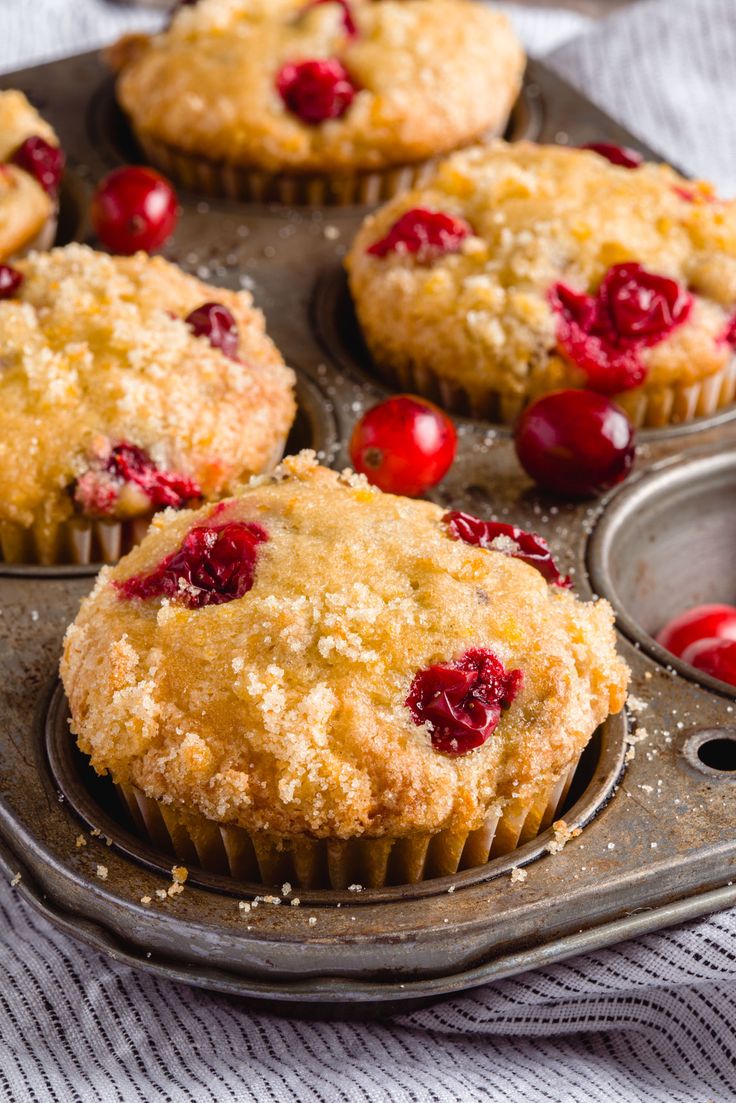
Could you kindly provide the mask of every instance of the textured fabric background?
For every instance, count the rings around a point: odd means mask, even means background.
[[[246,1006],[159,981],[111,963],[56,932],[21,901],[19,891],[0,885],[0,1099],[85,1103],[178,1101],[257,1103],[454,1103],[474,1100],[495,1103],[719,1103],[736,1099],[736,916],[729,913],[486,988],[386,1024],[305,1024],[250,1013]],[[736,106],[736,0],[646,0],[595,25],[570,13],[519,11],[508,4],[528,45],[649,142],[692,171],[712,176],[725,192],[736,190],[732,135]],[[158,16],[94,0],[0,0],[0,69],[94,46],[130,26],[152,26]]]

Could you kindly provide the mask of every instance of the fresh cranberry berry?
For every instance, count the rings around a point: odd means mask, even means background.
[[[146,451],[127,442],[113,447],[106,466],[108,472],[123,483],[133,483],[145,493],[155,508],[173,507],[180,508],[193,499],[201,497],[201,490],[196,482],[188,476],[159,470]]]
[[[309,125],[317,125],[328,120],[341,118],[348,111],[358,89],[343,64],[336,58],[317,60],[310,60],[284,65],[277,77],[277,89],[288,110]]]
[[[424,208],[414,208],[401,216],[391,227],[387,235],[369,247],[367,252],[372,255],[383,257],[393,252],[417,255],[420,260],[430,260],[439,255],[457,252],[461,248],[463,240],[473,233],[471,226],[464,220],[440,211],[434,211]]]
[[[703,639],[690,645],[682,654],[682,659],[699,670],[730,685],[736,686],[736,640],[719,638]]]
[[[349,444],[350,457],[355,470],[365,475],[372,484],[389,493],[417,496],[440,481],[448,471],[454,459],[458,437],[451,419],[433,404],[424,399],[409,395],[398,395],[382,402],[368,410],[354,427]]]
[[[459,659],[446,664],[433,665],[415,674],[405,703],[416,725],[429,724],[433,749],[443,753],[456,755],[463,754],[480,746],[488,739],[498,725],[502,710],[509,707],[523,686],[523,672],[517,669],[507,672],[502,663],[489,649],[470,649]]]
[[[444,515],[443,519],[453,537],[468,544],[503,553],[519,559],[537,569],[548,582],[563,588],[571,588],[571,578],[562,575],[556,565],[547,541],[538,534],[527,532],[513,525],[483,520],[472,515],[458,511],[450,511]]]
[[[560,283],[554,286],[550,294],[551,305],[558,315],[557,340],[560,351],[586,372],[588,387],[606,394],[613,394],[638,386],[647,373],[639,354],[642,349],[656,345],[687,320],[693,308],[693,297],[674,280],[647,271],[637,263],[617,264],[608,270],[595,297],[576,291]]]
[[[196,527],[188,533],[179,549],[167,557],[149,574],[137,575],[115,584],[124,597],[144,599],[161,596],[176,600],[192,609],[221,604],[240,598],[250,590],[254,584],[258,546],[268,540],[268,535],[259,524],[248,522],[228,522],[223,525]]]
[[[713,603],[694,607],[680,614],[667,623],[660,631],[656,638],[660,645],[676,656],[681,657],[687,648],[704,639],[723,639],[736,640],[736,607],[730,605]]]
[[[336,3],[343,9],[343,24],[346,34],[350,38],[358,37],[358,29],[354,19],[349,0],[312,0],[306,6],[305,11],[327,3]]]
[[[112,252],[128,255],[140,250],[152,251],[160,247],[170,237],[176,225],[178,214],[176,194],[170,183],[158,173],[151,169],[137,166],[124,166],[109,173],[98,186],[93,198],[90,213],[93,227],[99,239]]]
[[[639,152],[628,147],[623,147],[613,143],[598,142],[584,144],[579,148],[595,152],[613,164],[622,167],[633,169],[640,167],[644,162],[644,158]]]
[[[521,415],[514,432],[516,452],[525,471],[544,489],[564,496],[585,497],[605,492],[623,480],[631,469],[635,454],[635,435],[633,426],[622,409],[605,397],[590,391],[570,389],[550,393],[533,402]]]
[[[63,151],[57,146],[51,144],[39,136],[33,136],[26,139],[13,154],[10,160],[35,178],[47,194],[53,197],[57,195],[65,163],[65,157]]]
[[[4,264],[0,264],[0,299],[7,299],[13,297],[23,282],[24,278],[23,274],[18,270],[10,265]]]
[[[214,302],[208,302],[190,312],[185,319],[195,335],[206,337],[212,346],[220,349],[228,358],[238,360],[239,335],[236,321],[230,310],[222,304]]]

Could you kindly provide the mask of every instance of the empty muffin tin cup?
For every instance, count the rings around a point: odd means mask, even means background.
[[[736,697],[736,688],[695,669],[656,643],[656,634],[675,616],[701,603],[736,602],[736,559],[732,551],[736,545],[736,451],[709,450],[687,459],[668,463],[631,483],[612,499],[593,532],[588,549],[588,566],[594,590],[614,605],[620,630],[660,663],[712,689]]]

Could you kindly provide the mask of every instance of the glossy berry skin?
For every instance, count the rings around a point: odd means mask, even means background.
[[[441,211],[435,211],[424,208],[415,208],[406,212],[392,225],[387,234],[368,248],[368,254],[383,258],[392,253],[416,255],[420,261],[429,261],[438,256],[456,252],[460,249],[465,238],[473,234],[472,228],[466,221]]]
[[[523,686],[523,673],[519,670],[506,671],[501,661],[488,649],[477,648],[466,651],[459,659],[446,663],[433,665],[415,674],[405,703],[416,725],[430,724],[431,740],[434,750],[451,755],[464,754],[482,745],[497,727],[503,710],[509,707]]]
[[[681,656],[683,660],[699,670],[732,686],[736,686],[736,639],[703,639],[690,645]]]
[[[549,583],[562,588],[570,588],[572,584],[570,578],[561,574],[554,560],[547,540],[535,533],[531,533],[509,524],[484,520],[460,511],[450,511],[444,515],[443,520],[453,538],[489,550],[498,551],[521,560],[536,569]]]
[[[640,358],[641,350],[658,344],[689,318],[693,305],[692,295],[675,280],[648,271],[636,263],[613,265],[606,273],[594,297],[558,282],[550,293],[550,304],[558,316],[557,343],[564,355],[586,373],[588,387],[605,394],[614,394],[639,386],[646,376],[646,369]]]
[[[42,188],[53,198],[57,195],[63,173],[65,162],[64,152],[57,146],[51,144],[41,137],[33,136],[26,139],[13,154],[10,160],[35,178]]]
[[[230,310],[222,304],[214,302],[207,302],[193,311],[184,319],[196,336],[205,336],[212,346],[220,349],[228,358],[238,360],[239,335],[236,321]]]
[[[577,498],[598,495],[612,488],[623,480],[631,469],[635,454],[635,437],[634,428],[624,412],[606,397],[590,391],[570,389],[551,393],[540,398],[525,410],[515,428],[514,439],[518,457],[523,468],[542,488],[558,495]]]
[[[163,176],[151,169],[138,166],[126,166],[110,172],[100,183],[93,197],[90,214],[94,230],[103,245],[113,253],[129,255],[141,250],[151,252],[162,246],[174,231],[178,215],[176,194],[172,186]]]
[[[339,119],[346,113],[353,101],[357,88],[343,64],[336,58],[320,59],[285,64],[277,76],[276,87],[288,110],[306,124],[316,126],[328,120]]]
[[[705,639],[723,639],[736,640],[736,606],[714,603],[694,607],[673,618],[657,635],[656,640],[663,647],[676,656],[681,657],[690,646]]]
[[[179,549],[168,556],[151,573],[136,575],[115,584],[121,596],[128,599],[146,599],[158,597],[167,597],[191,609],[223,604],[243,597],[253,587],[259,545],[268,540],[268,534],[259,524],[250,522],[230,522],[217,526],[201,526],[190,530]]]
[[[585,144],[579,148],[597,153],[616,166],[632,169],[640,167],[644,162],[644,158],[638,151],[611,143],[599,142]]]
[[[354,469],[365,475],[371,483],[386,492],[414,497],[419,495],[440,481],[448,471],[455,457],[457,438],[455,428],[450,418],[429,401],[410,395],[398,395],[382,402],[367,411],[354,427],[348,448]]]
[[[0,299],[5,299],[12,298],[23,282],[24,278],[21,272],[10,265],[4,264],[0,264]]]

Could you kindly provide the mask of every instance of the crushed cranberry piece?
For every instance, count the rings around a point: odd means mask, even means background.
[[[268,534],[259,524],[248,522],[229,522],[222,525],[196,527],[188,533],[179,549],[168,556],[151,573],[134,576],[115,585],[124,597],[144,599],[155,597],[164,597],[175,599],[191,609],[226,603],[243,597],[253,587],[259,544],[268,541]]]
[[[595,297],[576,291],[560,283],[554,286],[550,294],[551,305],[558,314],[557,341],[562,353],[586,372],[590,389],[612,395],[637,386],[645,379],[646,369],[640,359],[641,349],[656,345],[687,320],[692,310],[693,297],[675,280],[649,272],[636,262],[612,266],[606,274]]]
[[[443,520],[454,538],[485,549],[499,551],[519,559],[537,569],[549,583],[565,588],[571,588],[571,578],[562,575],[556,565],[547,541],[538,534],[527,532],[513,525],[484,520],[460,511],[450,511],[444,515]]]
[[[0,267],[0,299],[12,298],[23,282],[24,278],[23,274],[18,270],[11,266],[3,263]]]
[[[633,169],[640,167],[644,162],[644,158],[639,152],[628,147],[623,147],[613,143],[595,142],[582,145],[581,149],[595,152],[613,164],[622,167]]]
[[[434,256],[456,252],[460,249],[463,240],[474,233],[471,226],[464,220],[440,211],[434,211],[424,208],[415,208],[404,213],[391,227],[387,235],[369,247],[367,252],[372,255],[383,257],[392,252],[416,254],[422,259],[430,259]]]
[[[107,471],[124,483],[133,483],[142,489],[155,508],[167,507],[180,508],[192,499],[201,497],[201,491],[197,483],[188,476],[160,470],[143,449],[131,444],[123,443],[113,448],[106,466]]]
[[[184,319],[196,336],[203,336],[207,338],[212,346],[220,349],[229,359],[238,360],[239,336],[236,320],[230,310],[224,305],[214,302],[207,302],[193,311]]]
[[[724,330],[719,339],[719,341],[727,343],[736,349],[736,313],[729,320]]]
[[[52,196],[57,195],[65,163],[65,157],[63,151],[58,147],[51,144],[39,136],[33,136],[26,139],[13,154],[10,160],[15,164],[33,176],[45,191]]]
[[[502,663],[489,649],[470,649],[458,659],[448,663],[433,665],[415,675],[405,704],[417,725],[430,724],[431,740],[435,750],[448,754],[463,754],[480,746],[488,739],[498,725],[502,710],[509,707],[523,686],[523,673],[519,670],[506,671]]]
[[[352,12],[349,0],[312,0],[306,6],[305,11],[327,3],[336,3],[343,9],[343,25],[346,33],[349,38],[357,37],[359,32]]]
[[[328,120],[341,118],[350,107],[358,89],[342,62],[335,58],[316,60],[285,64],[277,76],[277,89],[288,110],[309,125],[317,125]]]

